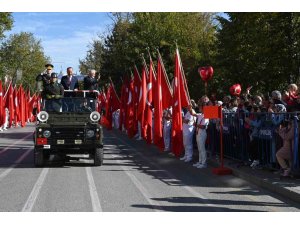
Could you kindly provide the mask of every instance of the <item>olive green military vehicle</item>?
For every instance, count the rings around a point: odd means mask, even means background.
[[[38,113],[36,126],[34,136],[34,160],[35,166],[40,167],[44,165],[49,160],[51,155],[57,156],[56,158],[61,159],[60,161],[65,162],[73,159],[78,160],[82,159],[82,157],[74,157],[77,155],[88,154],[89,158],[94,160],[94,166],[101,166],[103,162],[103,141],[102,143],[103,134],[102,127],[99,122],[101,115],[96,111],[97,107],[97,101],[98,91],[64,91],[64,96],[50,96],[50,99],[44,99],[42,105],[42,110]]]

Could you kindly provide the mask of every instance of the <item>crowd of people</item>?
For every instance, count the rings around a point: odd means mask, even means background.
[[[287,90],[282,93],[278,90],[272,91],[271,96],[257,95],[251,95],[249,87],[245,93],[239,96],[224,96],[222,100],[218,100],[214,94],[210,97],[206,95],[201,97],[196,104],[194,100],[191,100],[191,104],[182,110],[183,122],[183,135],[184,155],[179,159],[188,163],[192,162],[193,158],[194,141],[196,138],[196,145],[199,152],[199,159],[192,165],[199,169],[207,167],[207,150],[208,146],[207,139],[209,139],[209,128],[218,129],[218,121],[214,120],[209,120],[204,118],[203,109],[204,106],[222,106],[223,114],[239,115],[242,120],[242,124],[243,128],[246,132],[249,145],[247,149],[251,168],[259,168],[260,163],[259,144],[259,128],[263,126],[264,119],[268,114],[271,119],[276,136],[281,137],[281,142],[277,149],[274,149],[275,162],[279,164],[282,172],[281,176],[289,176],[291,171],[295,135],[294,126],[294,121],[291,115],[300,110],[300,96],[298,96],[298,88],[296,84],[290,84]],[[163,134],[165,151],[170,151],[171,143],[172,108],[164,109],[163,120]],[[114,118],[114,127],[119,128],[119,111],[116,111],[113,116]],[[136,136],[137,140],[142,140],[139,128],[139,132]],[[216,126],[209,126],[210,123],[214,123]]]

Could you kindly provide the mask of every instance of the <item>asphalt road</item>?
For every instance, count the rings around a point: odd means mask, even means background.
[[[154,211],[173,212],[230,211],[234,212],[245,211],[300,211],[300,204],[283,199],[233,176],[217,176],[212,174],[210,168],[200,170],[178,160],[166,153],[161,153],[154,147],[148,145],[142,141],[130,140],[122,133],[118,131],[104,132],[105,155],[103,167],[94,167],[91,160],[73,161],[62,167],[53,164],[43,168],[35,168],[33,164],[33,143],[32,138],[33,124],[24,128],[12,128],[0,134],[0,211],[12,211],[16,212],[23,211],[61,212],[78,211],[84,212],[96,211],[123,212]]]

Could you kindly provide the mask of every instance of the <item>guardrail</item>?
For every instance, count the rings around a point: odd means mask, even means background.
[[[280,125],[285,126],[289,122],[293,125],[294,133],[292,154],[293,158],[292,169],[299,169],[299,134],[298,130],[299,124],[298,116],[300,115],[300,112],[286,113],[251,113],[240,111],[235,113],[231,113],[223,112],[223,131],[224,153],[225,157],[235,159],[245,163],[248,163],[254,148],[258,148],[258,157],[262,166],[269,168],[279,168],[276,158],[276,152],[282,147],[283,141],[277,132]],[[214,119],[210,121],[208,129],[208,150],[214,155],[219,153],[220,145],[219,141],[220,137],[219,120]],[[246,117],[256,122],[256,127],[248,125]],[[255,139],[255,146],[253,143],[253,139]]]

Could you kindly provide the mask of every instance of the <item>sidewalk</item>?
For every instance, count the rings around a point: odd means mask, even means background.
[[[268,190],[281,196],[287,198],[291,199],[293,201],[300,202],[300,177],[288,178],[280,179],[280,175],[264,169],[253,169],[249,166],[243,166],[234,160],[224,159],[224,167],[232,169],[233,175],[243,179],[258,186]],[[219,166],[218,162],[214,159],[210,159],[209,164],[213,167],[217,167]]]

